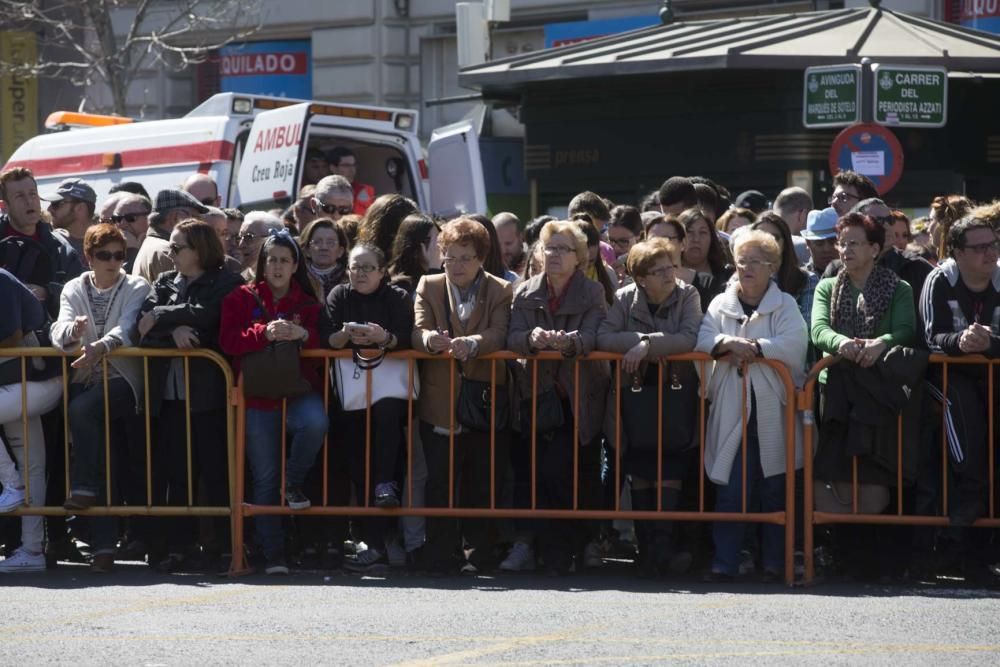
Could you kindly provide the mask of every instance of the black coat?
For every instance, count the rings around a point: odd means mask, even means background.
[[[40,243],[49,261],[49,269],[45,272],[51,271],[47,284],[40,285],[48,290],[48,296],[46,303],[46,309],[52,317],[56,317],[59,309],[61,291],[65,283],[83,273],[84,267],[78,254],[65,238],[52,232],[51,228],[47,223],[39,222],[37,228]],[[8,215],[0,213],[0,240],[13,234],[11,223]],[[32,282],[23,276],[18,276],[23,282]]]
[[[904,483],[912,482],[916,476],[919,453],[923,383],[929,355],[926,351],[896,346],[887,352],[871,367],[863,368],[855,363],[843,360],[829,368],[824,389],[818,451],[815,458],[814,475],[818,480],[851,482],[852,478],[851,456],[859,456],[858,474],[860,482],[896,486],[898,465],[898,415],[903,412],[903,453],[902,462]]]
[[[157,315],[156,324],[142,341],[143,347],[176,348],[171,332],[177,327],[184,325],[190,326],[197,332],[201,348],[220,352],[218,341],[222,301],[233,290],[243,284],[241,276],[224,269],[208,270],[189,285],[185,299],[181,300],[175,280],[177,271],[163,272],[153,285],[153,290],[143,309],[143,313],[152,311]],[[192,358],[189,365],[190,406],[193,414],[226,408],[228,399],[228,387],[224,375],[216,363],[208,359]],[[151,359],[149,389],[150,411],[154,416],[159,414],[171,359]]]
[[[415,316],[412,298],[403,289],[393,286],[384,280],[373,293],[365,295],[356,291],[347,283],[335,286],[329,293],[320,323],[320,332],[321,344],[325,347],[329,347],[329,337],[342,329],[344,324],[349,322],[378,324],[397,338],[395,350],[410,349]],[[357,347],[348,342],[346,348]]]

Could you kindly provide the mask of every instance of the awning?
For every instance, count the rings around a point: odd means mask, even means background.
[[[459,85],[484,91],[485,95],[511,93],[530,83],[575,79],[721,69],[800,70],[810,66],[857,62],[866,57],[878,63],[943,66],[953,73],[978,74],[1000,73],[1000,36],[891,10],[875,8],[858,8],[841,10],[684,22],[647,28],[569,46],[554,48],[494,61],[460,70]]]

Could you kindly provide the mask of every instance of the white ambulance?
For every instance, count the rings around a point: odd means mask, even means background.
[[[193,172],[209,173],[218,184],[223,205],[249,210],[282,207],[294,200],[302,182],[307,149],[315,148],[326,151],[339,145],[351,149],[358,159],[357,180],[372,186],[377,194],[398,193],[414,199],[424,211],[447,217],[463,212],[486,213],[486,197],[476,132],[472,122],[463,121],[434,131],[425,153],[416,134],[418,115],[414,110],[304,101],[230,93],[214,95],[182,118],[141,122],[114,117],[60,112],[51,115],[46,125],[60,130],[32,137],[15,151],[3,169],[20,166],[33,170],[42,193],[65,178],[83,177],[97,192],[99,203],[114,184],[137,180],[153,197],[161,189],[176,188]]]

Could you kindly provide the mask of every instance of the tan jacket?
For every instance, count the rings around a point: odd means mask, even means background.
[[[463,326],[457,314],[452,292],[444,274],[422,276],[417,288],[414,308],[415,322],[412,338],[412,347],[422,352],[430,352],[426,343],[430,336],[442,329],[449,329],[452,337],[469,337],[478,344],[477,357],[501,350],[505,347],[512,295],[511,283],[484,272],[478,291],[474,308],[467,323]],[[450,428],[452,401],[447,400],[450,391],[449,370],[449,356],[442,356],[441,360],[425,360],[420,362],[421,395],[418,404],[418,417],[437,427]],[[469,378],[488,382],[491,378],[491,363],[496,363],[496,381],[498,386],[506,384],[506,367],[503,361],[470,360],[464,364],[454,363],[455,379],[454,387],[456,398],[462,381],[460,370]],[[447,325],[445,299],[448,299],[450,317]]]
[[[544,273],[536,275],[518,286],[512,306],[510,327],[507,341],[509,350],[530,358],[535,351],[530,349],[529,335],[535,327],[551,330],[576,331],[574,352],[562,361],[539,361],[537,393],[541,393],[554,385],[557,378],[568,394],[571,408],[574,402],[574,358],[595,350],[598,327],[607,314],[603,287],[577,271],[572,277],[564,300],[555,314],[550,313],[548,307],[548,284]],[[589,444],[601,434],[606,397],[610,376],[607,362],[586,361],[580,364],[579,413],[579,434],[581,443]],[[531,382],[530,365],[522,364],[522,372],[518,380],[518,393],[522,400],[531,396]]]

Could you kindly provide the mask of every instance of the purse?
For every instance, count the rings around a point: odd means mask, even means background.
[[[630,390],[620,389],[623,428],[630,447],[643,450],[657,450],[657,437],[658,412],[663,414],[662,431],[664,451],[680,451],[688,448],[694,439],[698,418],[697,393],[697,381],[692,373],[685,373],[677,362],[669,362],[665,363],[664,377],[666,381],[660,393],[655,386],[636,386]]]
[[[462,380],[456,402],[456,419],[461,426],[474,431],[487,432],[491,431],[491,405],[495,400],[495,429],[500,430],[506,427],[509,419],[509,399],[505,385],[497,385],[496,392],[492,391],[490,382],[469,379],[465,374],[463,364],[459,361]],[[450,319],[451,309],[447,283],[446,281],[444,303],[446,328],[451,334]]]
[[[537,401],[536,428],[536,433],[544,433],[556,430],[564,424],[565,418],[561,399],[553,387],[536,395],[535,400]],[[531,397],[520,400],[521,434],[529,434],[531,430],[530,426],[532,410]]]
[[[363,410],[368,407],[367,382],[366,373],[372,372],[371,389],[371,405],[385,398],[393,398],[405,400],[418,398],[420,387],[418,370],[415,364],[413,370],[413,388],[409,388],[409,361],[405,359],[388,358],[383,350],[375,357],[364,357],[358,350],[354,350],[351,358],[337,358],[331,369],[332,382],[344,411],[354,411]]]
[[[820,480],[815,480],[814,487],[814,506],[817,511],[832,513],[843,513],[848,514],[853,512],[852,482],[832,482]],[[889,504],[890,499],[889,488],[884,485],[858,482],[858,514],[881,514]]]
[[[249,397],[270,399],[274,400],[299,397],[311,391],[313,387],[303,375],[300,364],[301,341],[276,341],[268,344],[264,349],[243,355],[239,362],[243,379],[244,394]],[[273,320],[256,291],[250,290],[269,322]]]

